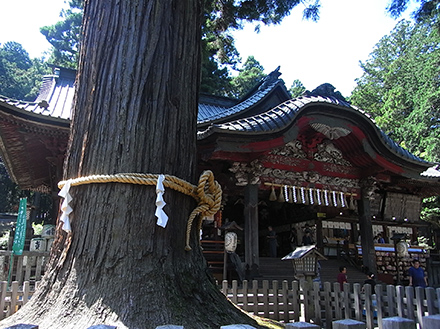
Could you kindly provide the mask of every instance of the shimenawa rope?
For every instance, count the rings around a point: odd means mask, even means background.
[[[220,209],[222,192],[220,184],[215,180],[212,171],[207,170],[202,173],[197,186],[191,184],[177,177],[170,175],[164,175],[165,179],[163,182],[164,187],[170,188],[192,197],[197,201],[198,205],[191,213],[188,220],[186,231],[186,243],[185,250],[191,250],[189,244],[191,228],[195,218],[200,214],[199,229],[201,228],[202,218],[214,215]],[[69,181],[72,186],[76,186],[95,183],[125,183],[143,185],[156,185],[159,174],[126,173],[122,173],[111,175],[95,175],[62,181],[57,184],[60,189]]]

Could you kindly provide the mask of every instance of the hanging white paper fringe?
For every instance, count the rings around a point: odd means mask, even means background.
[[[302,203],[305,204],[306,204],[305,190],[304,187],[301,187],[301,195]]]
[[[328,191],[326,190],[324,190],[324,201],[326,206],[329,206]]]
[[[346,206],[346,204],[344,194],[343,192],[340,192],[341,206],[345,208]]]
[[[297,194],[296,187],[294,186],[292,186],[292,194],[294,203],[298,203]]]
[[[332,191],[333,205],[336,207],[338,207],[338,205],[336,193],[335,191]]]
[[[313,193],[313,189],[309,189],[309,201],[312,206],[314,203]]]
[[[167,224],[168,218],[167,214],[164,212],[163,208],[165,207],[166,203],[163,198],[163,195],[165,191],[163,184],[165,177],[164,175],[159,175],[158,178],[156,186],[156,193],[157,195],[155,205],[156,203],[156,208],[155,215],[157,218],[157,225],[161,226],[161,227],[165,228]]]
[[[287,185],[284,186],[285,201],[288,202],[290,201],[288,190]]]
[[[321,195],[321,190],[319,189],[316,190],[317,197],[317,201],[318,205],[321,205],[322,204]]]

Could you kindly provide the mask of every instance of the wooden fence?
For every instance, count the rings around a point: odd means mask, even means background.
[[[49,252],[24,251],[22,255],[17,256],[17,255],[12,256],[12,251],[0,251],[0,280],[7,281],[17,281],[19,285],[23,285],[24,281],[29,281],[33,286],[36,282],[40,281],[44,273],[45,267],[49,257]],[[11,265],[13,270],[10,271]],[[12,264],[11,261],[11,256],[12,258]]]
[[[382,319],[386,317],[398,316],[415,320],[419,324],[421,329],[432,329],[423,327],[422,316],[440,314],[440,288],[418,288],[389,285],[383,286],[378,284],[375,288],[375,294],[372,294],[371,286],[365,285],[363,292],[360,284],[344,284],[344,291],[340,291],[339,283],[333,283],[325,282],[321,288],[319,282],[314,282],[310,289],[306,289],[308,283],[295,281],[290,283],[283,281],[280,286],[278,281],[272,281],[271,286],[267,280],[260,283],[254,280],[251,285],[245,280],[239,288],[237,281],[232,281],[232,286],[228,286],[228,281],[223,281],[222,292],[235,304],[246,311],[253,314],[283,322],[306,321],[315,323],[326,329],[330,329],[334,320],[350,318],[365,322],[368,328],[382,327]],[[27,280],[21,285],[15,280],[9,288],[6,281],[0,281],[0,320],[16,312],[28,301],[35,291]]]
[[[17,281],[11,283],[10,287],[8,287],[8,283],[5,281],[0,281],[0,320],[1,320],[13,314],[19,310],[22,306],[26,304],[33,294],[38,284],[35,285],[34,289],[31,288],[29,281],[24,282],[21,287]]]
[[[360,284],[344,284],[344,291],[340,290],[339,283],[333,283],[325,282],[321,288],[319,282],[313,282],[308,290],[308,283],[296,281],[289,283],[285,280],[280,284],[274,280],[270,286],[268,281],[264,281],[259,285],[258,281],[254,281],[249,285],[248,281],[243,281],[242,286],[238,287],[237,281],[233,281],[231,288],[225,280],[222,286],[222,292],[235,304],[244,310],[256,315],[283,322],[302,321],[313,322],[325,328],[331,328],[333,320],[346,319],[353,319],[365,322],[368,328],[372,329],[377,326],[382,327],[382,319],[386,317],[399,316],[412,319],[419,323],[421,329],[431,329],[424,328],[421,320],[422,316],[440,314],[439,304],[440,300],[440,288],[418,288],[389,285],[385,286],[377,284],[374,295],[369,284],[362,288]]]

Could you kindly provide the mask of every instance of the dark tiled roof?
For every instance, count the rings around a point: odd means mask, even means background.
[[[220,119],[225,120],[229,117],[231,117],[255,105],[259,102],[273,90],[277,86],[284,83],[280,80],[276,80],[276,81],[264,86],[264,88],[258,90],[248,98],[247,98],[235,105],[230,107],[223,107],[200,103],[198,117],[197,121],[198,125],[201,125],[220,120]]]
[[[66,120],[70,120],[71,114],[71,110],[75,88],[74,83],[75,79],[74,70],[61,69],[63,70],[57,70],[55,75],[48,75],[43,78],[43,82],[38,96],[34,102],[19,101],[2,96],[0,96],[0,104],[2,103],[34,114],[38,114],[47,117],[56,118]]]
[[[262,114],[218,124],[211,124],[207,129],[198,131],[198,139],[201,140],[215,133],[237,134],[244,135],[255,135],[273,133],[280,131],[288,127],[295,119],[299,111],[303,109],[310,104],[327,104],[335,106],[342,110],[349,110],[360,114],[372,123],[370,124],[374,127],[386,146],[394,153],[408,160],[420,163],[428,164],[430,163],[414,155],[401,147],[382,131],[377,126],[370,116],[360,109],[351,105],[347,102],[333,97],[326,97],[314,95],[310,96],[303,96],[295,99],[289,100]],[[434,175],[432,170],[430,174]]]

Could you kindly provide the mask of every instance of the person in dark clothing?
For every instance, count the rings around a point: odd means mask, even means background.
[[[367,274],[367,278],[364,282],[364,285],[365,287],[365,284],[370,284],[371,286],[371,290],[373,294],[375,290],[376,281],[375,283],[375,277],[374,273],[370,272]],[[363,286],[362,290],[364,290],[364,288]]]
[[[290,245],[292,250],[295,250],[297,246],[297,230],[296,232],[295,228],[291,228],[289,239]]]
[[[268,226],[268,233],[267,238],[269,246],[269,256],[272,257],[277,257],[277,248],[278,244],[277,241],[277,237],[276,233],[273,229],[272,226]]]
[[[313,245],[313,239],[312,239],[310,231],[306,231],[304,237],[303,235],[302,242],[303,246],[306,246]]]
[[[415,259],[414,261],[413,259],[413,266],[408,270],[409,278],[409,284],[410,286],[419,287],[419,286],[424,288],[428,286],[427,277],[424,270],[420,267],[420,263],[419,260]]]
[[[339,269],[340,272],[337,277],[337,281],[340,285],[340,286],[341,291],[343,291],[343,285],[348,282],[347,279],[347,274],[346,276],[347,270],[345,266],[341,266]]]

